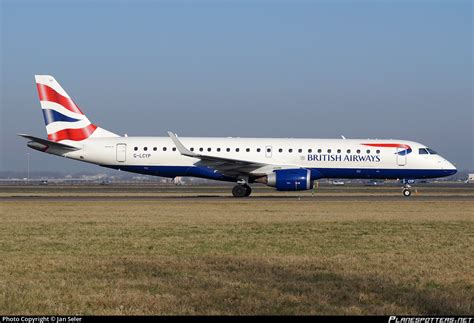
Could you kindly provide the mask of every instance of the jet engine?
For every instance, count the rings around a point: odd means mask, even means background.
[[[313,182],[311,179],[311,171],[307,169],[286,169],[276,170],[272,173],[267,176],[266,181],[266,185],[274,187],[279,191],[293,191],[308,190],[313,188]]]

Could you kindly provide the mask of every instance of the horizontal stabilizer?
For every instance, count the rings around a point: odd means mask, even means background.
[[[25,134],[18,134],[18,135],[32,141],[28,142],[28,146],[33,149],[39,150],[45,152],[49,149],[52,148],[59,150],[70,151],[74,151],[82,149],[72,146],[40,138]]]

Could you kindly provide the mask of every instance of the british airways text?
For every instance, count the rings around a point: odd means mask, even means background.
[[[380,155],[345,155],[345,156],[338,154],[308,154],[307,159],[309,161],[317,161],[321,162],[328,161],[338,161],[359,162],[380,162],[381,160]]]

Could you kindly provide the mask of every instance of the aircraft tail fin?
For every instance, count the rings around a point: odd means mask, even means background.
[[[86,115],[78,107],[67,93],[55,79],[52,75],[35,75],[36,83],[49,141],[56,142],[69,141],[76,142],[95,137],[118,137],[118,135],[101,128],[90,122]]]

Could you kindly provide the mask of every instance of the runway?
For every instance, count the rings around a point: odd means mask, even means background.
[[[206,186],[142,185],[111,185],[107,186],[91,185],[11,186],[0,186],[0,201],[49,201],[53,202],[104,201],[143,201],[150,200],[155,201],[178,200],[188,203],[200,201],[243,201],[247,202],[260,201],[301,201],[317,203],[323,201],[359,201],[372,202],[394,201],[407,202],[415,200],[432,201],[474,201],[474,185],[461,184],[441,185],[432,184],[413,188],[413,195],[408,198],[402,196],[400,187],[395,185],[376,187],[369,187],[361,185],[352,185],[344,187],[324,185],[312,191],[288,192],[278,192],[270,188],[259,186],[254,186],[252,195],[247,198],[234,199],[231,194],[231,186]]]
[[[293,196],[255,196],[247,198],[236,199],[230,196],[207,195],[187,196],[158,196],[154,197],[146,196],[81,196],[77,197],[65,196],[36,196],[18,196],[0,197],[0,201],[19,201],[64,202],[81,202],[108,201],[112,202],[117,201],[164,201],[177,200],[188,203],[201,201],[205,201],[209,202],[214,201],[238,201],[247,202],[270,201],[296,201],[294,200],[317,203],[324,201],[338,201],[355,202],[359,201],[370,202],[399,201],[404,203],[408,203],[413,200],[432,201],[474,201],[474,196],[468,195],[461,196],[445,195],[420,195],[415,197],[405,198],[401,196],[390,196],[378,195],[370,196],[362,195],[340,196],[301,196],[297,197]]]

